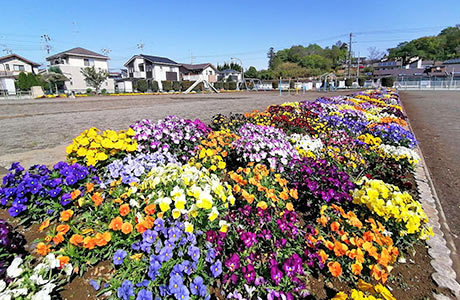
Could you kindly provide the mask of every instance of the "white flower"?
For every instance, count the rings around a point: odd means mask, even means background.
[[[50,280],[45,280],[42,276],[42,275],[34,273],[29,279],[31,280],[31,282],[37,285],[42,285],[48,282]]]
[[[73,271],[73,267],[71,263],[69,263],[65,265],[64,268],[64,269],[66,276],[68,276],[72,275]]]
[[[28,289],[26,288],[17,288],[19,289],[15,289],[10,291],[13,295],[13,297],[17,297],[22,295],[26,295],[28,293]]]
[[[41,291],[46,292],[48,294],[52,293],[52,292],[56,286],[56,284],[50,282],[48,283],[43,287]]]
[[[12,297],[10,293],[9,292],[11,291],[7,291],[3,293],[0,293],[0,300],[9,300],[13,299],[10,297]]]
[[[42,290],[40,291],[34,295],[32,296],[31,300],[51,300],[51,297],[47,291]]]
[[[19,257],[15,257],[11,264],[7,269],[7,273],[8,277],[13,278],[19,277],[23,271],[23,269],[18,267],[22,264],[23,260],[23,259]]]
[[[60,262],[55,256],[53,253],[49,253],[45,258],[45,262],[48,264],[51,269],[58,268],[60,266]]]
[[[139,204],[135,199],[131,198],[129,203],[130,205],[130,206],[138,208],[141,206]]]
[[[2,292],[6,287],[6,282],[2,280],[0,280],[0,292]]]

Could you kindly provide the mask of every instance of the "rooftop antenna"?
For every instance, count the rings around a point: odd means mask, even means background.
[[[137,48],[141,50],[141,55],[144,51],[145,44],[141,42],[142,43],[138,43],[137,46]]]
[[[102,48],[101,51],[105,56],[108,56],[109,54],[112,50],[107,48]]]

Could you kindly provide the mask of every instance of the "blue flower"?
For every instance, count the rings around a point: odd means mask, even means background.
[[[124,259],[127,255],[127,254],[124,250],[118,249],[115,253],[113,257],[113,264],[116,265],[120,265],[122,264]]]
[[[171,294],[178,294],[182,288],[183,284],[183,281],[181,276],[176,275],[172,275],[170,278],[169,284],[168,287],[168,292]]]
[[[178,293],[175,293],[175,296],[177,300],[188,300],[189,298],[190,293],[186,286],[182,286]]]
[[[152,292],[144,289],[143,289],[141,290],[140,290],[136,298],[136,300],[151,300],[153,299],[153,295]]]
[[[8,210],[9,214],[11,217],[15,217],[19,215],[21,213],[27,209],[27,206],[22,204],[12,205]]]
[[[206,295],[206,286],[204,285],[203,278],[200,276],[196,276],[190,286],[191,293],[194,295],[198,295],[202,296],[202,297]]]
[[[94,290],[98,291],[100,288],[100,283],[98,281],[91,279],[90,281],[89,279],[89,283],[93,288]]]
[[[143,281],[136,284],[136,287],[146,287],[148,286],[150,281],[146,279],[143,280]]]
[[[163,247],[160,252],[159,257],[160,261],[165,262],[163,261],[168,261],[172,258],[173,254],[172,253],[172,249],[168,247]]]
[[[164,227],[164,223],[163,219],[159,218],[157,218],[154,222],[154,230],[157,231],[161,231]]]
[[[57,187],[57,188],[49,190],[48,192],[49,196],[53,198],[57,197],[60,193],[61,192],[61,188]]]
[[[70,193],[66,193],[61,196],[60,204],[63,206],[65,206],[71,202],[71,195]]]
[[[213,263],[216,257],[216,250],[213,248],[209,248],[207,252],[207,255],[205,260],[209,263]]]
[[[121,287],[118,288],[117,292],[117,296],[122,299],[125,300],[129,300],[130,296],[134,296],[133,284],[132,283],[130,280],[126,280],[122,283]]]
[[[77,178],[75,176],[71,175],[67,176],[65,179],[66,185],[72,185],[76,183],[77,182]]]
[[[193,246],[189,246],[187,253],[194,261],[198,261],[200,257],[200,252],[198,247],[191,245]]]
[[[181,263],[183,271],[183,272],[189,275],[193,272],[193,270],[191,266],[191,262],[187,260],[185,260]]]
[[[143,242],[148,243],[150,245],[152,245],[155,241],[158,235],[158,232],[151,230],[147,230],[142,234],[143,240]]]
[[[168,239],[165,243],[165,247],[170,247],[168,248],[174,249],[175,247],[175,245],[173,241],[169,240]]]
[[[221,260],[217,260],[210,268],[211,268],[211,272],[214,278],[218,277],[222,272],[222,265],[220,261]]]
[[[162,240],[157,240],[157,242],[155,244],[155,253],[159,253],[163,247],[163,245],[161,241]]]
[[[169,239],[171,242],[175,242],[179,240],[182,235],[182,231],[178,228],[177,227],[173,227],[168,230],[168,235]]]

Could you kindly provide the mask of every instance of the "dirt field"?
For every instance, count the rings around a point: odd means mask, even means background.
[[[401,93],[401,98],[404,105],[414,131],[419,141],[423,153],[434,183],[435,188],[444,210],[457,249],[460,249],[460,157],[459,153],[460,145],[460,92],[450,91],[405,91]]]

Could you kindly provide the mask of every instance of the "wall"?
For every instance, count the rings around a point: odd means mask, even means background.
[[[13,72],[11,73],[16,76],[22,71],[15,71],[14,69],[14,65],[23,65],[25,70],[22,72],[28,73],[37,71],[37,68],[34,68],[29,64],[21,60],[14,58],[15,59],[8,60],[2,63],[0,63],[0,71],[6,71],[6,65],[9,65],[9,72]]]
[[[154,65],[153,70],[152,76],[154,80],[158,81],[159,87],[161,91],[163,89],[161,81],[166,80],[166,72],[176,72],[176,79],[174,80],[178,81],[179,79],[179,67],[177,66]]]
[[[6,91],[11,95],[15,95],[16,93],[16,91],[14,81],[16,81],[12,78],[0,78],[0,91]]]

